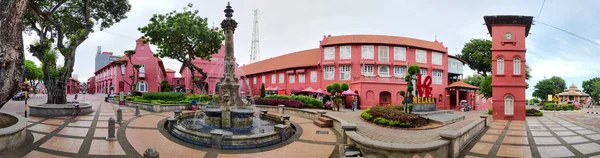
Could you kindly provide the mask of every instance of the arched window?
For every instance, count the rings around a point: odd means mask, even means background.
[[[504,61],[503,57],[499,57],[497,60],[497,74],[504,74]]]
[[[140,80],[137,85],[137,91],[140,92],[146,92],[148,91],[148,87],[147,82],[143,81],[145,80]]]
[[[514,100],[512,96],[509,95],[505,97],[504,102],[505,102],[504,113],[506,115],[514,115]]]
[[[520,64],[520,59],[519,57],[515,57],[513,61],[514,62],[513,66],[514,65],[513,71],[514,69],[514,74],[518,75],[519,73],[520,75],[520,67],[521,69]]]

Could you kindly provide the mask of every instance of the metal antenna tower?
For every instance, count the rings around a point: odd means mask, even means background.
[[[256,9],[254,11],[253,9],[254,18],[253,31],[252,35],[251,48],[250,59],[250,63],[256,62],[256,61],[260,60],[260,56],[259,37],[258,16],[258,14],[259,10],[257,9]]]

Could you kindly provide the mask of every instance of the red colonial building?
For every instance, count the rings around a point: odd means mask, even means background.
[[[154,55],[148,44],[145,44],[141,41],[144,39],[140,38],[135,41],[135,47],[134,51],[136,52],[131,58],[132,62],[128,61],[131,60],[126,56],[121,57],[98,69],[95,73],[94,85],[95,93],[107,94],[105,93],[113,94],[123,92],[130,92],[130,88],[125,82],[132,84],[132,82],[129,76],[132,76],[134,67],[131,63],[135,65],[140,65],[138,79],[135,87],[137,92],[156,92],[160,91],[160,82],[166,79],[167,75],[162,60]],[[119,66],[118,62],[125,63],[121,66]],[[120,86],[122,86],[122,91],[121,90]]]
[[[66,85],[65,89],[66,87],[66,94],[76,94],[80,93],[80,90],[81,82],[74,78],[69,78],[67,81]]]
[[[526,61],[526,37],[528,36],[533,20],[533,16],[518,16],[505,15],[501,16],[485,16],[484,18],[488,31],[492,38],[492,78],[493,118],[505,120],[525,120],[526,114],[526,81],[525,69]]]
[[[88,87],[87,92],[89,94],[94,94],[95,92],[95,76],[93,76],[89,78],[88,77],[87,82]]]
[[[359,107],[363,109],[378,105],[401,105],[403,98],[399,95],[399,90],[406,90],[408,83],[404,80],[408,65],[417,64],[421,69],[421,74],[432,77],[432,94],[437,100],[437,109],[455,109],[460,100],[466,100],[472,105],[482,101],[475,95],[477,88],[462,82],[454,82],[462,79],[462,69],[464,62],[458,58],[448,55],[448,49],[440,41],[428,41],[405,37],[378,35],[354,35],[332,36],[324,36],[317,48],[291,53],[242,66],[237,71],[243,75],[241,89],[255,95],[259,95],[262,82],[266,87],[290,94],[295,90],[306,88],[321,89],[325,90],[326,86],[333,83],[348,83],[351,90],[356,92],[359,96]]]

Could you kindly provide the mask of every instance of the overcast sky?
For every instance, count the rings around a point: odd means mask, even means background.
[[[484,24],[483,15],[521,15],[534,16],[536,20],[570,31],[594,41],[597,45],[544,25],[539,24],[532,26],[527,42],[527,62],[533,70],[527,97],[530,98],[534,85],[541,79],[555,75],[563,77],[569,86],[573,82],[580,88],[583,80],[600,76],[600,22],[597,17],[600,13],[600,1],[591,0],[573,1],[561,1],[547,0],[539,17],[537,16],[544,0],[516,0],[486,1],[476,0],[444,1],[422,0],[418,1],[394,0],[363,1],[359,0],[232,0],[231,5],[235,11],[233,17],[238,23],[235,35],[235,54],[239,64],[248,64],[250,55],[253,15],[252,10],[259,9],[260,57],[264,59],[306,49],[316,48],[324,35],[375,34],[401,36],[433,41],[435,38],[449,48],[449,54],[459,54],[465,42],[473,38],[491,39]],[[77,50],[75,66],[73,74],[78,74],[80,82],[94,75],[94,62],[97,46],[102,46],[102,50],[121,55],[124,50],[134,49],[136,39],[142,35],[136,28],[146,25],[153,14],[161,14],[175,10],[181,10],[189,2],[194,4],[193,9],[199,10],[201,16],[207,18],[218,27],[224,16],[223,11],[228,1],[220,0],[172,1],[158,0],[130,0],[133,9],[127,14],[128,18],[103,31],[96,30]],[[178,70],[181,64],[174,60],[164,59],[165,67]],[[24,36],[26,48],[35,38]],[[26,59],[37,61],[26,51]],[[473,71],[465,67],[466,74],[473,74]]]

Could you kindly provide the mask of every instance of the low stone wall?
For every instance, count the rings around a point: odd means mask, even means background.
[[[485,116],[457,130],[447,130],[440,132],[441,140],[426,143],[418,144],[389,143],[371,139],[358,133],[355,125],[335,116],[328,114],[323,114],[322,116],[330,118],[333,120],[333,129],[342,134],[342,142],[358,147],[365,157],[386,158],[399,158],[403,157],[410,158],[417,156],[418,157],[457,157],[460,152],[466,145],[480,134],[487,126],[487,120]],[[321,115],[317,112],[308,110],[292,108],[272,106],[262,105],[255,105],[262,110],[267,110],[271,113],[280,113],[292,115],[309,119],[315,120]]]
[[[71,116],[73,115],[72,104],[42,104],[38,105],[31,105],[29,106],[29,110],[30,116],[46,117],[65,116]],[[93,111],[92,106],[86,103],[79,103],[79,108],[81,115],[89,114],[94,112]]]
[[[11,150],[19,147],[25,144],[26,137],[26,133],[27,119],[19,115],[14,114],[0,111],[0,117],[7,117],[15,120],[16,123],[12,125],[5,128],[0,128],[0,152]]]
[[[462,149],[465,147],[486,128],[487,124],[487,119],[485,118],[481,118],[471,123],[460,129],[456,130],[447,130],[440,132],[440,136],[444,139],[450,141],[449,147],[449,151],[448,155],[453,157],[457,157]]]
[[[158,112],[174,111],[181,110],[191,110],[192,108],[191,104],[168,104],[148,103],[143,103],[139,102],[125,101],[125,106],[134,107],[135,107],[139,105],[141,109],[149,111]],[[118,104],[118,101],[113,100],[109,100],[109,102],[113,103]]]
[[[316,120],[318,117],[318,116],[317,112],[316,112],[309,110],[295,108],[283,107],[276,106],[262,105],[254,105],[261,110],[267,110],[269,114],[270,113],[278,113],[296,116],[312,120]],[[280,112],[280,107],[283,112]]]

